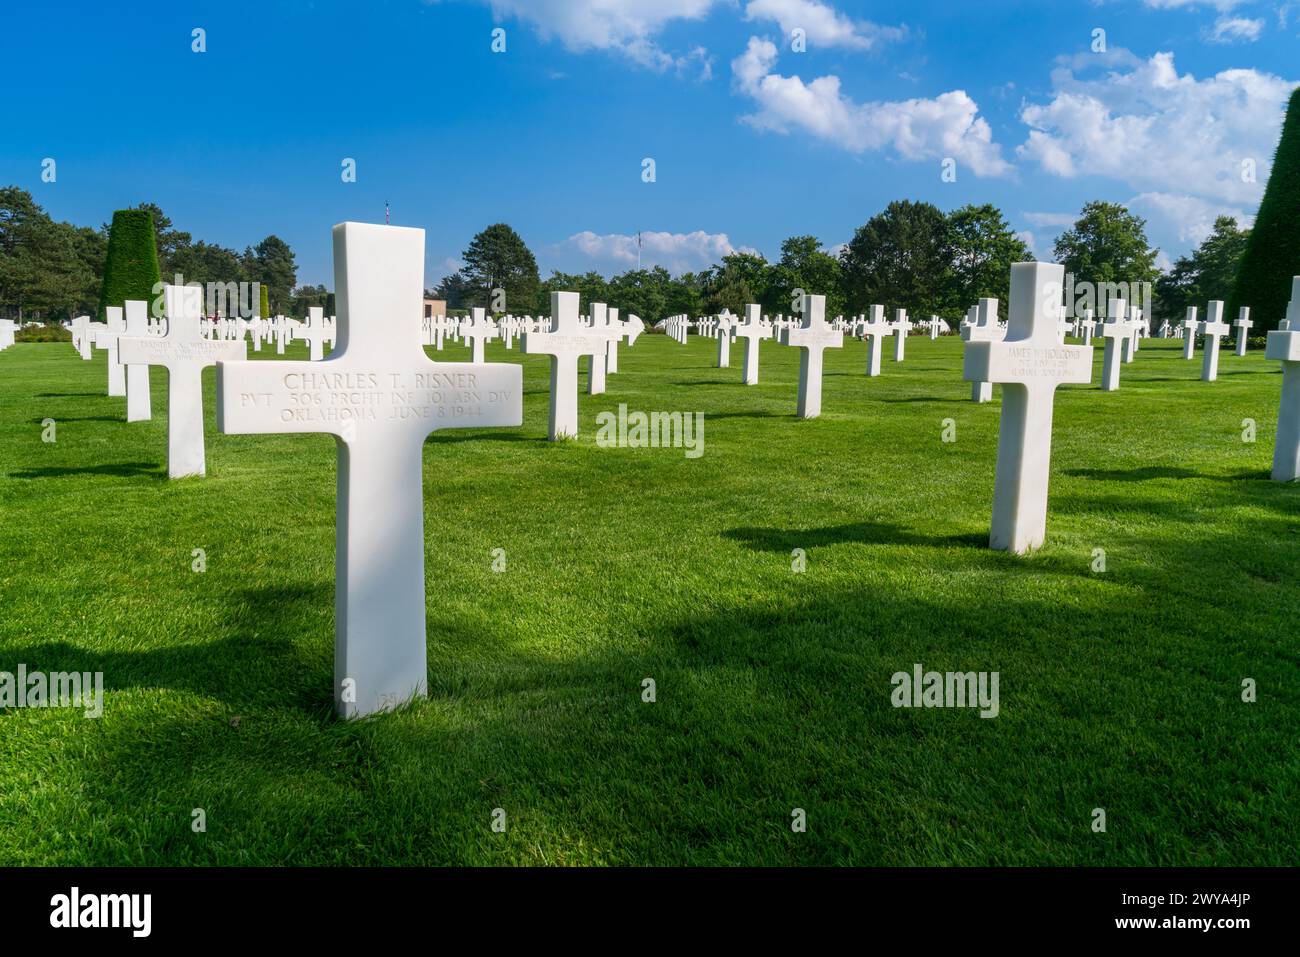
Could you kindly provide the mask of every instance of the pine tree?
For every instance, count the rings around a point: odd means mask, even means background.
[[[148,209],[131,209],[115,211],[110,228],[99,302],[99,317],[106,318],[106,306],[122,306],[127,299],[151,302],[158,297],[154,287],[161,281],[153,218]]]
[[[1300,275],[1300,88],[1292,94],[1268,183],[1237,274],[1236,283],[1225,314],[1235,318],[1241,306],[1250,306],[1256,332],[1275,329],[1286,311],[1293,276]]]

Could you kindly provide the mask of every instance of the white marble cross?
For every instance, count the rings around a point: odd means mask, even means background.
[[[894,361],[899,362],[904,361],[906,340],[912,326],[906,310],[901,308],[896,310],[896,319],[893,327],[895,338],[895,348]]]
[[[1236,351],[1236,356],[1245,356],[1247,352],[1247,339],[1248,331],[1253,325],[1250,319],[1250,307],[1242,306],[1239,311],[1239,317],[1232,325],[1237,328]]]
[[[1105,339],[1101,391],[1117,391],[1120,385],[1120,372],[1122,365],[1122,343],[1128,341],[1134,324],[1131,318],[1126,317],[1127,305],[1125,300],[1116,298],[1109,301],[1110,318],[1103,324],[1101,336]]]
[[[524,333],[520,341],[523,354],[545,354],[551,356],[549,438],[553,441],[578,435],[578,359],[604,350],[606,341],[604,333],[592,334],[591,330],[581,325],[579,318],[579,294],[575,292],[551,292],[551,332]]]
[[[131,364],[121,363],[125,366],[127,406],[127,422],[147,421],[151,419],[150,373],[147,365],[135,363]],[[149,336],[148,303],[141,300],[124,300],[125,320],[125,338],[145,338]]]
[[[15,336],[18,325],[15,321],[7,319],[0,319],[0,350],[7,349],[15,344]]]
[[[1120,351],[1121,361],[1126,364],[1130,363],[1134,360],[1136,349],[1136,334],[1139,327],[1140,317],[1140,309],[1133,305],[1129,305],[1126,301],[1125,305],[1128,312],[1128,320],[1126,324],[1128,329],[1128,335],[1120,344]]]
[[[1092,347],[1059,344],[1059,321],[1063,308],[1064,266],[1044,263],[1020,263],[1012,265],[1006,337],[1002,342],[967,342],[965,354],[965,379],[1002,384],[1002,405],[990,540],[990,548],[1023,553],[1040,546],[1045,538],[1054,398],[1055,391],[1061,384],[1090,382],[1092,375]]]
[[[619,333],[611,326],[608,306],[604,303],[591,303],[589,307],[590,321],[587,327],[593,335],[603,335],[606,339],[597,350],[588,355],[588,394],[593,395],[604,394],[606,389],[607,345],[610,338]]]
[[[126,396],[125,368],[118,362],[118,339],[125,334],[125,322],[123,316],[123,306],[106,306],[107,325],[94,324],[94,344],[107,352],[108,369],[107,374],[107,395],[111,397]]]
[[[962,337],[968,351],[970,343],[1001,341],[1006,334],[1000,327],[997,319],[999,300],[995,298],[981,298],[972,310],[974,317],[962,330]],[[993,391],[993,382],[986,380],[977,380],[972,382],[972,401],[978,403],[991,402]]]
[[[497,338],[497,331],[492,321],[486,317],[485,307],[471,307],[472,319],[462,327],[460,331],[471,347],[471,361],[475,363],[483,363],[485,359],[485,346],[488,341]]]
[[[203,339],[201,325],[204,290],[198,285],[179,286],[167,285],[164,293],[167,322],[167,335],[118,339],[120,361],[128,365],[163,366],[168,370],[168,473],[170,478],[205,475],[205,464],[202,369],[223,359],[241,359],[246,357],[247,343]]]
[[[759,379],[759,344],[762,339],[771,339],[773,335],[772,327],[761,320],[761,305],[750,303],[745,306],[745,321],[736,325],[736,338],[745,340],[743,380],[744,385],[756,385]]]
[[[1090,309],[1084,309],[1081,315],[1079,324],[1083,345],[1090,345],[1094,331],[1093,311]]]
[[[1282,362],[1283,380],[1278,416],[1273,465],[1271,476],[1274,481],[1291,482],[1300,479],[1300,276],[1294,276],[1292,285],[1291,298],[1285,318],[1280,322],[1277,330],[1268,332],[1266,358]]]
[[[610,325],[621,331],[620,337],[611,337],[606,344],[605,370],[607,375],[618,373],[618,347],[630,320],[620,322],[618,318],[619,310],[611,307],[608,311]]]
[[[1184,341],[1183,358],[1188,361],[1194,357],[1195,340],[1198,323],[1197,319],[1198,311],[1197,306],[1187,307],[1186,318],[1181,324],[1184,334]]]
[[[730,350],[732,338],[732,325],[730,317],[724,317],[719,320],[719,333],[717,337],[718,344],[716,368],[729,368]]]
[[[859,335],[866,339],[867,351],[866,374],[870,378],[881,375],[884,339],[893,333],[893,327],[884,319],[884,305],[870,305],[868,309],[868,319],[859,326]]]
[[[832,329],[825,322],[825,297],[821,295],[806,295],[802,299],[804,324],[786,329],[781,340],[783,344],[801,349],[797,417],[805,419],[814,418],[820,415],[822,386],[823,353],[826,348],[843,348],[843,333]]]
[[[88,361],[92,359],[91,338],[91,321],[89,316],[78,316],[73,321],[73,333],[74,345],[77,349],[82,359]]]
[[[323,307],[311,306],[308,310],[308,318],[301,328],[298,336],[309,343],[309,361],[322,361],[324,357],[323,346],[326,336]]]
[[[338,446],[336,544],[335,702],[338,714],[350,718],[392,708],[427,692],[426,607],[423,495],[424,447],[429,433],[443,429],[518,426],[522,421],[522,368],[516,365],[433,361],[426,356],[421,340],[424,263],[424,230],[350,222],[332,229],[339,322],[338,348],[324,361],[221,362],[217,371],[219,427],[228,434],[329,433]]]
[[[939,317],[932,315],[930,320],[929,329],[930,337],[932,341],[937,340],[939,332]]]
[[[1204,354],[1202,374],[1202,381],[1211,382],[1217,380],[1217,373],[1221,338],[1229,333],[1230,327],[1222,321],[1225,304],[1221,301],[1210,301],[1207,311],[1206,320],[1200,324],[1199,330],[1204,338]]]

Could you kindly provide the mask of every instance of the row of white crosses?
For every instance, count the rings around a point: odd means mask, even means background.
[[[339,349],[323,362],[248,363],[245,344],[202,339],[199,300],[187,287],[167,287],[168,333],[162,337],[118,337],[120,361],[166,365],[169,371],[173,418],[192,426],[194,411],[176,391],[183,382],[194,396],[202,366],[217,362],[218,425],[226,433],[328,432],[339,439],[335,693],[337,712],[351,717],[387,709],[426,692],[422,444],[429,433],[441,428],[515,426],[522,423],[522,370],[514,364],[432,362],[424,355],[417,307],[422,295],[423,230],[344,223],[333,230],[341,324]],[[1009,318],[1004,338],[967,338],[964,375],[971,382],[1004,385],[990,542],[992,548],[1024,552],[1041,545],[1045,532],[1054,394],[1059,385],[1091,381],[1092,349],[1059,343],[1064,268],[1056,264],[1025,263],[1012,266]],[[552,332],[525,334],[524,351],[552,356],[552,433],[561,410],[556,399],[573,396],[576,420],[577,360],[604,342],[604,322],[580,325],[577,293],[552,293]],[[1286,321],[1269,339],[1269,356],[1285,364],[1275,476],[1293,480],[1300,469],[1300,280],[1297,276]],[[801,349],[800,416],[811,417],[819,412],[822,351],[842,346],[842,333],[825,324],[823,296],[805,296],[802,324],[785,330],[783,341]],[[762,328],[758,306],[750,306],[736,334],[757,347],[744,328]],[[996,301],[981,301],[985,317],[996,316]]]
[[[552,292],[551,297],[551,326],[545,331],[525,332],[521,339],[522,353],[549,355],[551,360],[548,436],[553,442],[578,435],[578,363],[581,356],[589,357],[589,393],[598,394],[604,391],[604,375],[608,369],[609,345],[626,337],[631,346],[644,328],[641,320],[633,315],[625,322],[610,321],[610,310],[602,303],[591,304],[591,323],[584,326],[579,315],[579,294],[574,292]]]
[[[682,344],[686,344],[691,323],[687,315],[673,315],[664,321],[664,327],[667,334],[675,341]]]

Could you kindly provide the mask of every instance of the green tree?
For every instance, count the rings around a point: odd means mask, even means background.
[[[1292,94],[1270,175],[1258,213],[1242,256],[1233,291],[1228,300],[1228,315],[1235,317],[1242,306],[1250,306],[1256,331],[1274,329],[1285,315],[1290,296],[1292,276],[1300,275],[1300,88]]]
[[[173,229],[173,223],[155,203],[139,203],[135,209],[148,211],[153,220],[156,244],[161,274],[168,276],[167,282],[173,282],[175,273],[182,270],[178,261],[191,242],[191,233]],[[184,275],[185,282],[194,281],[196,277]]]
[[[1055,242],[1054,257],[1077,282],[1112,283],[1155,282],[1159,274],[1155,266],[1157,250],[1149,246],[1145,233],[1145,220],[1131,213],[1122,204],[1094,201],[1085,205],[1073,227],[1060,235]]]
[[[844,306],[840,259],[824,250],[816,236],[804,235],[787,238],[781,245],[781,259],[771,269],[769,286],[763,304],[768,311],[789,313],[794,309],[793,300],[797,290],[826,297],[826,313],[829,318],[843,312]]]
[[[466,283],[458,272],[444,277],[431,292],[430,298],[445,300],[448,312],[461,309],[467,308],[467,302],[470,292]]]
[[[506,311],[524,311],[537,302],[540,280],[535,257],[516,231],[506,224],[497,222],[476,235],[461,256],[464,265],[459,273],[466,286],[465,306],[492,307],[492,289],[504,289]]]
[[[1191,253],[1178,259],[1169,273],[1156,280],[1156,317],[1174,322],[1183,318],[1189,305],[1203,308],[1209,300],[1228,300],[1232,293],[1238,269],[1250,232],[1239,228],[1235,219],[1229,216],[1221,216],[1216,219],[1211,234]]]
[[[705,271],[701,301],[702,313],[717,314],[726,309],[736,315],[743,315],[744,306],[752,302],[771,308],[773,269],[761,255],[750,253],[733,253],[724,256],[721,264]],[[790,312],[787,302],[781,311]]]
[[[855,314],[874,304],[884,305],[886,309],[905,308],[920,316],[943,312],[947,304],[953,254],[947,217],[933,204],[905,200],[893,202],[859,229],[841,254],[845,307]]]
[[[564,273],[557,270],[546,280],[540,284],[536,302],[532,309],[536,314],[550,315],[550,296],[552,292],[567,291],[578,291],[580,298],[580,308],[584,310],[590,302],[604,302],[612,305],[611,301],[610,282],[597,272],[591,271],[581,275]]]
[[[105,318],[107,305],[122,306],[126,299],[152,301],[157,297],[155,290],[161,279],[152,217],[149,211],[140,209],[128,209],[115,211],[110,227],[98,311],[100,318]]]
[[[963,206],[949,214],[948,220],[952,257],[946,307],[952,314],[960,315],[980,298],[994,297],[1006,303],[1009,293],[1010,273],[1012,264],[1033,260],[1033,254],[1027,245],[1014,233],[999,209],[991,204]]]
[[[242,258],[242,272],[246,280],[260,282],[267,288],[271,308],[286,312],[290,306],[291,293],[297,282],[297,270],[294,253],[288,244],[271,234],[253,247],[246,249]],[[218,281],[213,278],[204,281]]]

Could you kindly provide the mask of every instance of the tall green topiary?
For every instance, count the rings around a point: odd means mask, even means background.
[[[1227,316],[1235,319],[1241,306],[1250,306],[1255,332],[1276,328],[1286,311],[1293,276],[1300,275],[1300,88],[1292,94],[1271,172],[1256,220],[1241,260],[1233,293],[1228,303]]]
[[[268,289],[266,285],[259,283],[260,299],[260,318],[270,318]]]
[[[106,306],[122,306],[126,299],[152,301],[157,297],[154,288],[161,280],[153,218],[146,209],[129,209],[115,211],[110,228],[99,305],[99,318],[106,318]]]

